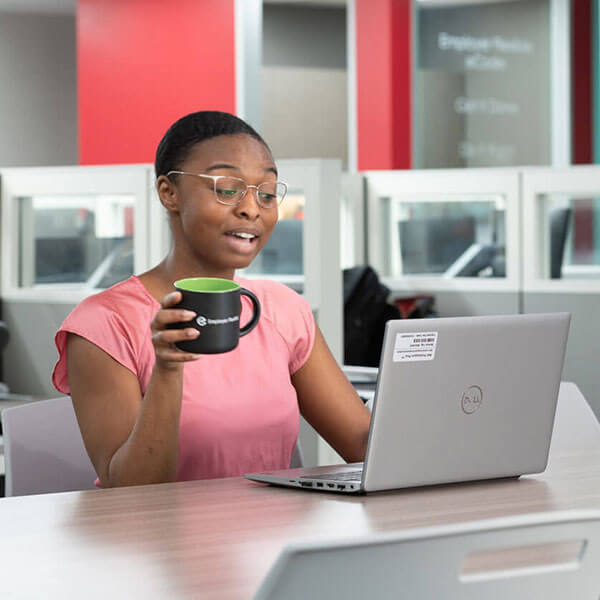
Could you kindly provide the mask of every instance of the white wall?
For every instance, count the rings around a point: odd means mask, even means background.
[[[76,164],[78,156],[76,73],[75,17],[67,15],[54,15],[16,14],[0,12],[0,167],[61,165]]]

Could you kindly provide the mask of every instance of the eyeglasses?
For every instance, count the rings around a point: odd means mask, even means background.
[[[287,184],[281,181],[273,182],[266,182],[262,183],[257,186],[247,184],[243,179],[234,177],[199,174],[180,171],[169,171],[165,176],[176,175],[189,175],[200,178],[209,179],[213,181],[214,192],[216,200],[221,204],[233,206],[239,204],[250,188],[256,189],[256,200],[260,207],[265,208],[275,208],[281,204],[287,192]]]

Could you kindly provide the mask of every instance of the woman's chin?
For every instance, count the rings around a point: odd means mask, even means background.
[[[235,270],[239,270],[248,268],[252,263],[255,257],[253,257],[248,259],[244,258],[245,259],[239,259],[235,261],[233,267]]]

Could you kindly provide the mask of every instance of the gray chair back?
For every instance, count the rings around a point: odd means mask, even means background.
[[[6,474],[5,483],[5,496],[13,496],[89,489],[93,489],[96,473],[85,449],[70,397],[65,397],[28,403],[23,405],[4,409],[1,416],[3,430]]]
[[[299,438],[293,451],[289,467],[292,468],[300,468],[304,466],[304,458]]]
[[[305,542],[291,545],[285,548],[267,575],[254,598],[258,600],[303,600],[309,597],[314,600],[330,600],[334,598],[375,598],[379,600],[429,600],[435,598],[447,600],[525,600],[537,599],[558,600],[573,598],[580,600],[598,600],[600,589],[598,566],[600,562],[600,510],[590,511],[575,511],[514,516],[484,521],[405,530],[391,534],[378,534],[350,540]]]

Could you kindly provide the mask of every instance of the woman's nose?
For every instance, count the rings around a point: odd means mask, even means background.
[[[248,218],[254,219],[257,218],[260,212],[260,207],[257,200],[257,191],[256,187],[249,187],[236,208],[238,213]]]

